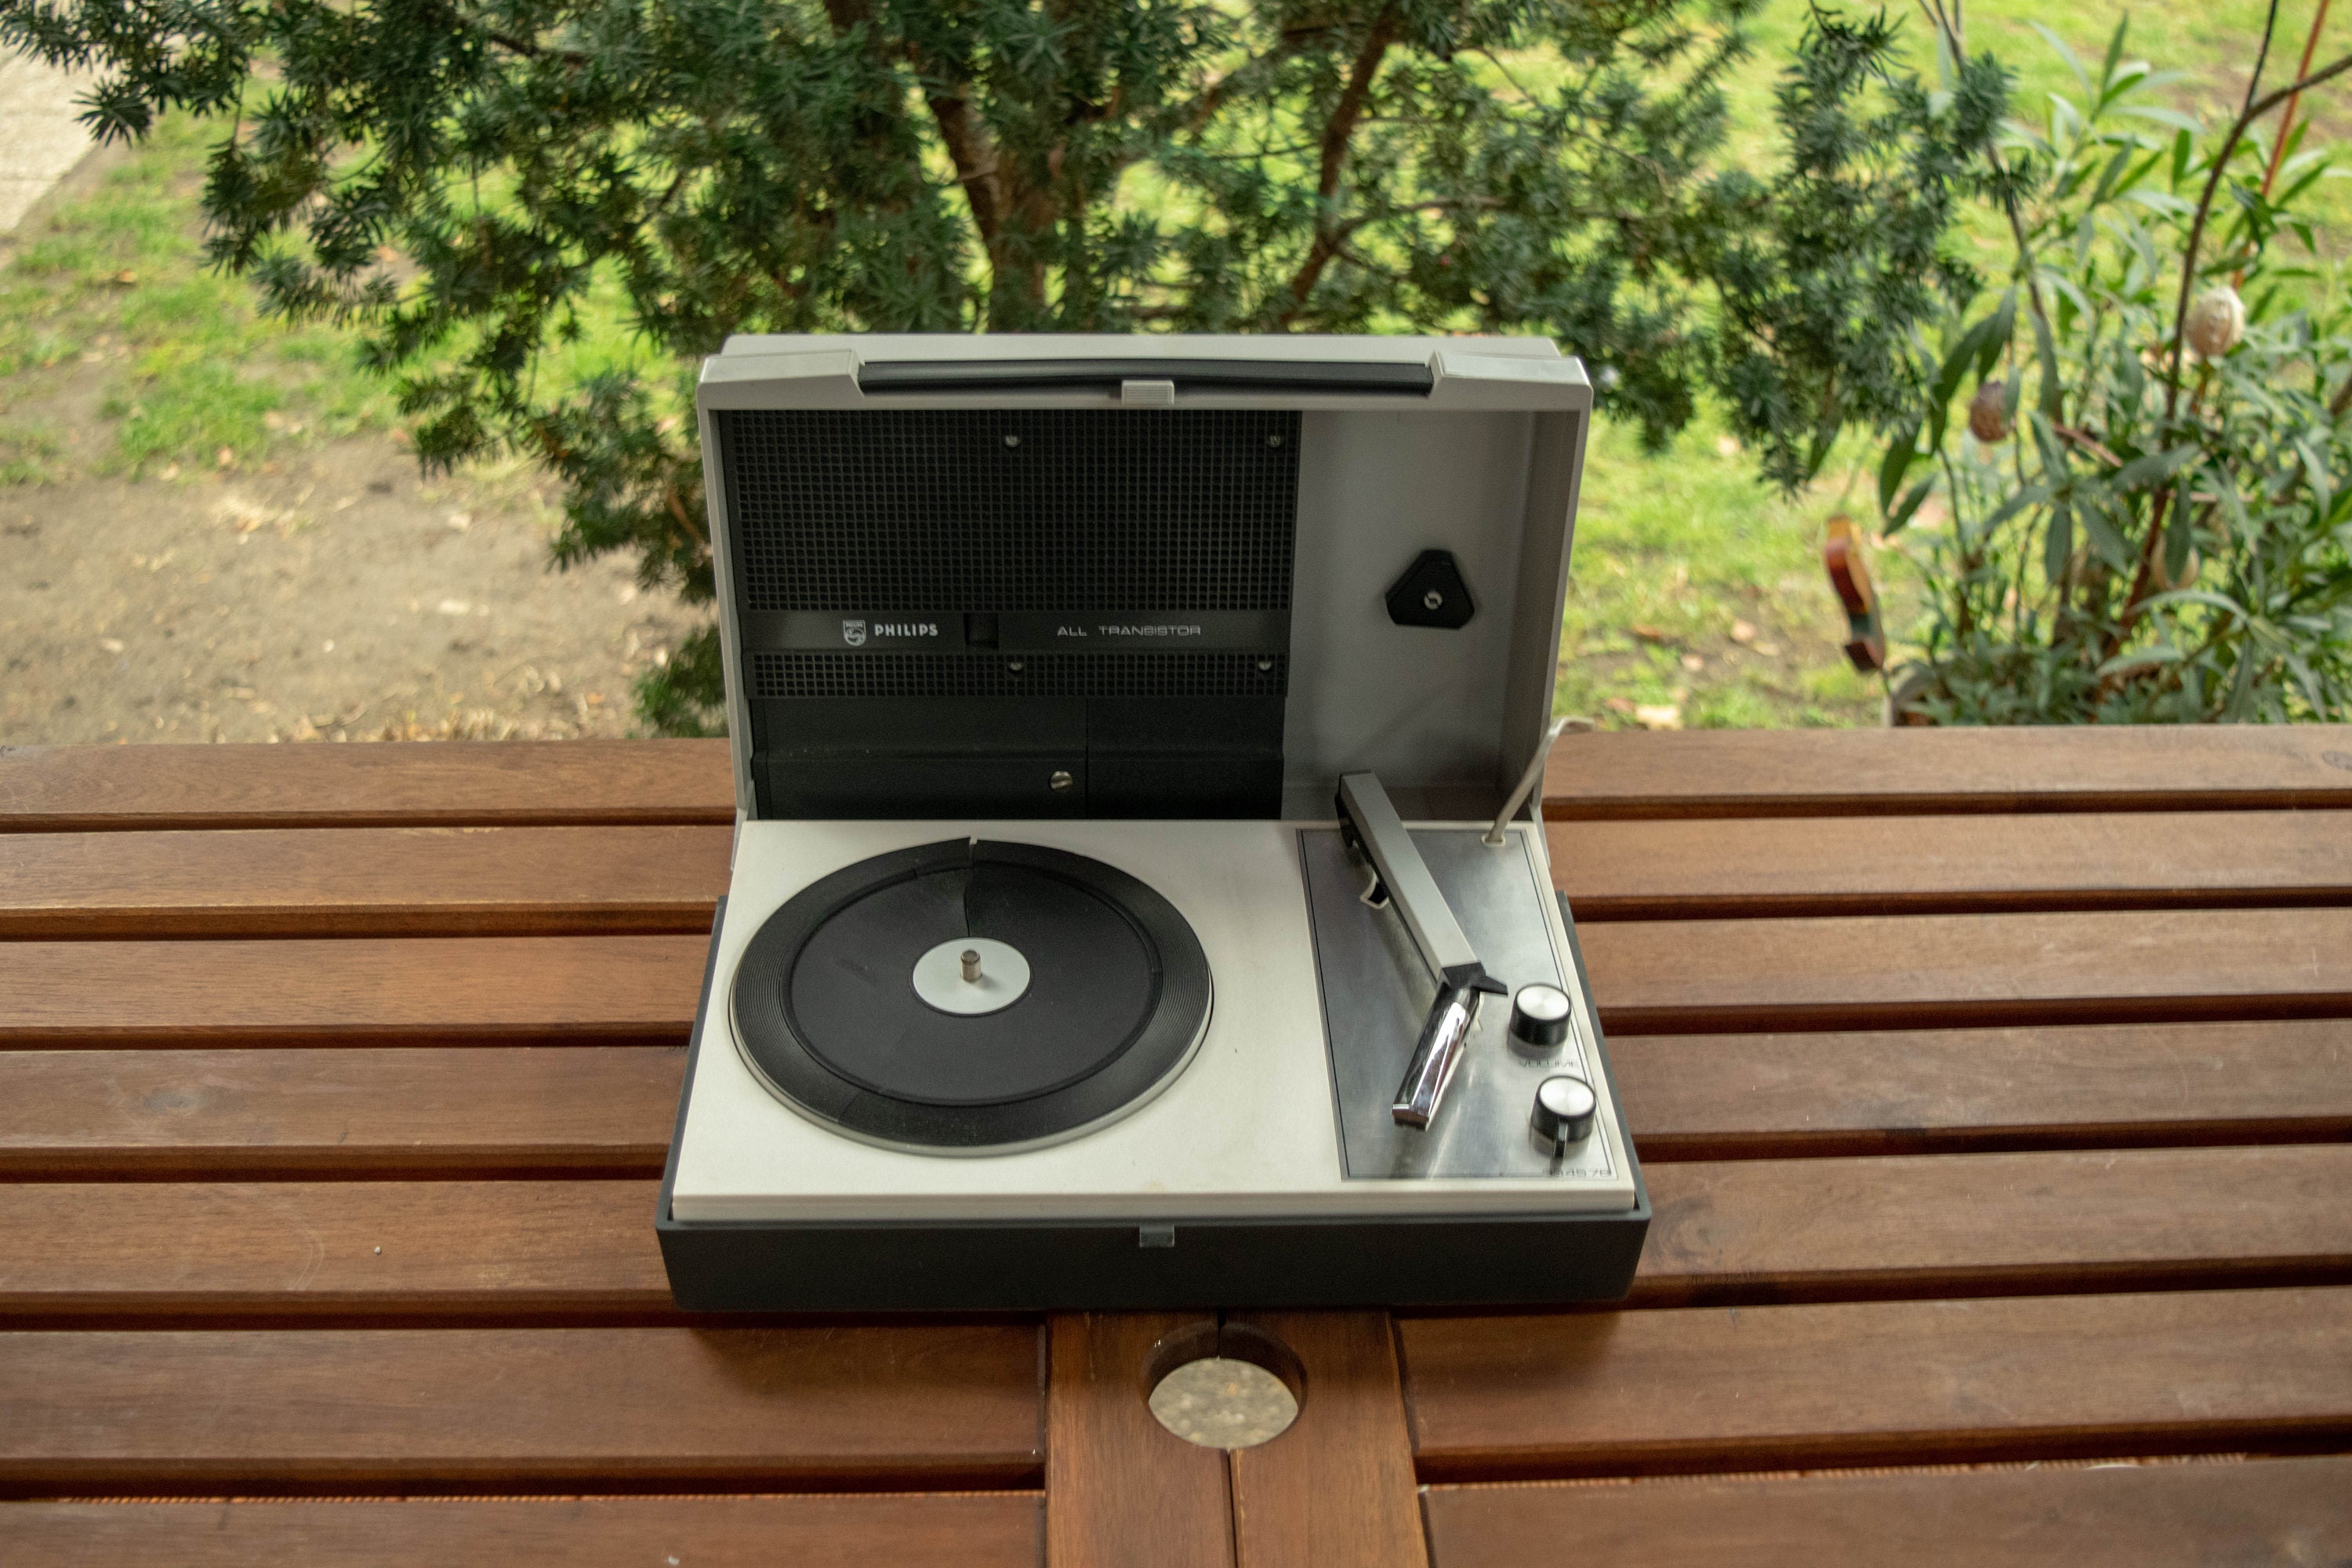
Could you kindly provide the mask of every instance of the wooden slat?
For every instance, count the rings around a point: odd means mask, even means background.
[[[1927,1563],[1955,1568],[2216,1568],[2225,1564],[2337,1563],[2352,1559],[2352,1458],[2336,1457],[2233,1463],[2123,1465],[1923,1474],[1431,1488],[1423,1500],[1438,1568],[1535,1568],[1560,1562],[1559,1542],[1573,1542],[1578,1558],[1622,1568],[1688,1568],[1737,1563],[1743,1568],[1824,1568],[1824,1564]]]
[[[1665,1164],[1646,1173],[1654,1213],[1633,1300],[1643,1306],[2125,1289],[2352,1280],[2352,1144],[2273,1148],[2158,1150]]]
[[[701,931],[727,879],[730,833],[722,827],[576,827],[38,834],[0,835],[0,938],[153,936],[436,935]],[[2268,906],[2352,902],[2352,812],[2252,812],[1842,820],[1555,823],[1550,831],[1556,871],[1583,921],[2056,909]]]
[[[1646,1163],[1970,1150],[2319,1142],[2352,1136],[2352,1019],[1766,1036],[1625,1036],[1612,1042],[1613,1073]],[[0,1055],[0,1173],[60,1178],[127,1175],[204,1179],[410,1173],[648,1175],[658,1172],[671,1131],[684,1056],[677,1047],[374,1047],[352,1049],[26,1051]]]
[[[1614,733],[1566,736],[1552,752],[1544,787],[1547,816],[1575,818],[2248,809],[2352,806],[2352,726],[2167,726],[2145,727]]]
[[[5,1184],[0,1185],[0,1315],[60,1320],[112,1314],[169,1320],[215,1314],[465,1316],[477,1320],[672,1315],[675,1311],[654,1228],[658,1182],[440,1182]]]
[[[1046,1563],[1053,1565],[1117,1563],[1125,1568],[1232,1568],[1234,1545],[1225,1458],[1223,1452],[1192,1445],[1166,1430],[1150,1411],[1147,1363],[1162,1340],[1202,1327],[1201,1314],[1058,1314],[1050,1321],[1046,1458]]]
[[[0,949],[7,969],[0,992],[0,1047],[26,1047],[316,1043],[346,1038],[452,1043],[684,1039],[698,996],[709,944],[701,937],[567,937],[556,938],[288,940],[241,942],[16,942]]]
[[[1303,1372],[1304,1396],[1292,1426],[1265,1444],[1229,1454],[1235,1554],[1240,1568],[1424,1568],[1428,1561],[1415,1496],[1411,1446],[1390,1321],[1385,1312],[1252,1314],[1230,1319],[1227,1326],[1265,1333],[1295,1354]]]
[[[805,1489],[1034,1485],[1041,1467],[1037,1330],[1021,1325],[731,1330],[625,1329],[0,1333],[0,1489],[18,1496],[424,1489]]]
[[[727,827],[398,828],[0,835],[0,939],[146,936],[395,936],[677,931],[709,931],[714,901],[726,889],[731,833]]]
[[[1595,924],[1583,937],[1596,996],[1609,1029],[1632,1033],[1946,1026],[2153,1018],[2352,1015],[2352,910],[2179,911]],[[420,1042],[680,1038],[689,1024],[708,944],[693,937],[9,943],[7,988],[0,993],[0,1046],[321,1043],[342,1036]]]
[[[1399,1330],[1423,1479],[1443,1480],[2257,1449],[2352,1441],[2352,1289],[2315,1288],[1400,1321]]]
[[[2352,1279],[2352,1146],[2337,1145],[1670,1164],[1649,1173],[1655,1215],[1631,1303],[1639,1307],[2338,1282]],[[656,1182],[459,1182],[29,1184],[0,1186],[0,1313],[59,1322],[108,1314],[171,1321],[209,1315],[650,1319],[673,1311],[651,1221],[658,1200]],[[1373,1447],[1318,1458],[1300,1474],[1377,1464],[1382,1334],[1342,1319],[1259,1319],[1295,1346],[1323,1391],[1304,1436],[1279,1451],[1301,1462],[1341,1431]]]
[[[406,1568],[415,1564],[497,1564],[503,1568],[643,1568],[647,1564],[822,1563],[827,1568],[906,1568],[907,1564],[951,1563],[966,1568],[1036,1568],[1042,1547],[1042,1499],[1033,1492],[989,1494],[897,1494],[672,1499],[661,1498],[129,1504],[27,1502],[0,1504],[0,1538],[16,1556],[55,1568],[246,1568],[263,1563],[303,1564],[307,1568]]]
[[[2212,1017],[2280,1017],[2352,1015],[2352,909],[2150,911],[1600,923],[1579,931],[1605,1028],[1632,1033],[1940,1026]]]
[[[0,832],[281,826],[651,824],[726,824],[733,820],[733,789],[725,741],[582,741],[552,742],[456,742],[436,744],[35,746],[0,747]]]
[[[373,1047],[354,1049],[17,1051],[0,1054],[0,1175],[180,1177],[218,1180],[313,1174],[657,1174],[672,1131],[686,1054],[679,1047]]]
[[[1644,1162],[1995,1149],[2309,1142],[2352,1137],[2352,1019],[1761,1035],[1621,1036],[1611,1039],[1612,1072]]]
[[[1553,823],[1548,832],[1556,875],[1580,921],[2111,909],[2260,907],[2352,902],[2352,811],[2306,811]]]

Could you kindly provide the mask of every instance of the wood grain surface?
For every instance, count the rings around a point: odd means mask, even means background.
[[[19,942],[6,944],[7,983],[0,991],[0,1047],[299,1045],[362,1039],[410,1044],[685,1041],[709,954],[707,937],[608,937]]]
[[[676,1316],[654,1228],[659,1184],[648,1181],[463,1182],[16,1184],[0,1186],[0,1314],[62,1320],[121,1314],[157,1319],[224,1314],[463,1316],[529,1321],[551,1318]]]
[[[1400,1319],[1399,1331],[1422,1477],[1433,1480],[2271,1449],[2283,1445],[2352,1443],[2352,1289],[2308,1288],[1519,1316]]]
[[[1304,1395],[1292,1426],[1268,1442],[1229,1454],[1235,1553],[1240,1568],[1424,1568],[1428,1561],[1415,1496],[1412,1451],[1391,1324],[1384,1312],[1234,1314],[1227,1327],[1265,1334],[1295,1354],[1303,1372]]]
[[[1547,830],[1555,879],[1569,895],[1579,921],[2116,909],[2263,907],[2352,903],[2352,811],[2293,811],[1658,821],[1553,822]]]
[[[2352,1013],[2352,910],[2235,910],[1599,923],[1581,934],[1605,1027],[1630,1033],[2334,1015]],[[693,936],[11,943],[9,985],[0,995],[0,1046],[320,1044],[343,1036],[416,1044],[683,1038],[698,994],[708,943]]]
[[[659,1564],[808,1563],[831,1568],[905,1568],[910,1564],[954,1564],[958,1568],[1036,1568],[1042,1549],[1042,1497],[1034,1492],[984,1494],[742,1497],[130,1503],[0,1502],[0,1540],[11,1555],[51,1568],[253,1568],[258,1564],[298,1564],[304,1568],[410,1568],[416,1564],[496,1564],[502,1568],[641,1568]]]
[[[1667,733],[1598,733],[1563,737],[1551,752],[1543,791],[1548,816],[1578,818],[2250,809],[2352,806],[2352,725],[2168,726],[1784,731],[1717,730]]]
[[[2352,1280],[2352,1145],[2330,1145],[1669,1164],[1648,1173],[1655,1216],[1631,1304],[1639,1307],[2249,1286]],[[668,1289],[651,1226],[656,1182],[346,1182],[22,1184],[0,1187],[0,1313],[57,1321],[116,1313],[155,1321],[223,1315],[632,1319],[670,1314]],[[1268,1319],[1331,1359],[1337,1387],[1367,1410],[1348,1430],[1378,1426],[1378,1337],[1342,1316]]]
[[[458,744],[20,746],[0,748],[0,831],[67,831],[270,826],[306,826],[732,823],[735,801],[725,741],[582,741],[550,742],[466,742]]]
[[[1579,931],[1595,996],[1608,1031],[1630,1033],[1946,1026],[2001,1024],[2352,1015],[2352,909],[2142,911],[1600,923]]]
[[[0,1333],[0,1489],[17,1496],[431,1489],[574,1490],[909,1489],[1035,1485],[1041,1468],[1037,1330],[1024,1325],[982,1325],[722,1330],[604,1329]]]
[[[714,901],[725,889],[732,836],[729,827],[397,828],[0,835],[0,938],[156,936],[400,936],[625,932],[709,932]]]
[[[1639,1305],[1936,1297],[2352,1280],[2352,1143],[2309,1146],[2181,1149],[1661,1164],[1646,1172],[1654,1213],[1633,1294]]]
[[[1050,1319],[1045,1476],[1046,1562],[1052,1565],[1116,1563],[1125,1568],[1230,1568],[1235,1561],[1226,1460],[1222,1451],[1192,1444],[1164,1428],[1150,1410],[1147,1368],[1156,1346],[1180,1333],[1214,1331],[1214,1321],[1196,1314],[1068,1313]]]
[[[1620,1568],[1822,1568],[1825,1564],[1930,1563],[1956,1568],[2206,1568],[2331,1563],[2352,1560],[2352,1458],[2336,1457],[2232,1463],[2163,1464],[1743,1479],[1662,1479],[1637,1482],[1430,1488],[1423,1501],[1441,1568],[1552,1568],[1570,1542],[1579,1558]]]
[[[2352,1018],[1759,1035],[1615,1036],[1610,1042],[1612,1070],[1644,1162],[1954,1150],[2324,1141],[2352,1136]]]
[[[687,1053],[679,1047],[572,1047],[26,1050],[0,1054],[0,1174],[18,1177],[171,1176],[206,1180],[308,1175],[655,1175],[660,1172],[672,1131]]]
[[[1555,747],[1544,786],[1549,815],[1573,816],[1850,815],[1885,813],[2177,810],[2352,807],[2352,726],[2302,725],[1939,731],[1706,731],[1570,735]],[[415,745],[13,747],[0,752],[0,830],[57,831],[220,826],[728,823],[735,804],[723,741],[569,742]]]

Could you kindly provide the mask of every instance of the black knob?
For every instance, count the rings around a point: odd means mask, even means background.
[[[1567,994],[1556,985],[1535,984],[1521,987],[1514,996],[1509,1029],[1512,1038],[1520,1045],[1538,1050],[1559,1047],[1568,1038],[1570,1026],[1570,1002]]]
[[[1597,1110],[1597,1098],[1591,1085],[1580,1078],[1560,1074],[1545,1079],[1538,1087],[1529,1125],[1538,1141],[1556,1152],[1565,1152],[1567,1148],[1588,1138],[1592,1130]]]

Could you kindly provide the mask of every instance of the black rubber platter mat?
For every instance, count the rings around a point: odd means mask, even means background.
[[[1206,1024],[1212,990],[1207,961],[1183,916],[1148,885],[1097,860],[1042,847],[958,839],[876,856],[814,883],[782,905],[751,939],[736,971],[733,1010],[746,1058],[775,1091],[822,1120],[883,1141],[954,1149],[1030,1142],[1077,1130],[1109,1116],[1144,1094],[1184,1061]],[[1030,983],[1019,999],[993,1013],[962,1016],[929,1007],[913,989],[914,963],[939,943],[978,936],[1007,942],[1030,964]]]

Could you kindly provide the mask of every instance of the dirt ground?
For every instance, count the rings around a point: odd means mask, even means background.
[[[95,478],[0,489],[0,743],[614,736],[634,733],[634,682],[699,623],[669,595],[639,591],[630,560],[610,557],[562,574],[551,568],[546,543],[557,519],[553,500],[527,471],[423,483],[414,458],[391,438],[363,436],[297,451],[271,471],[212,471],[145,480]]]

